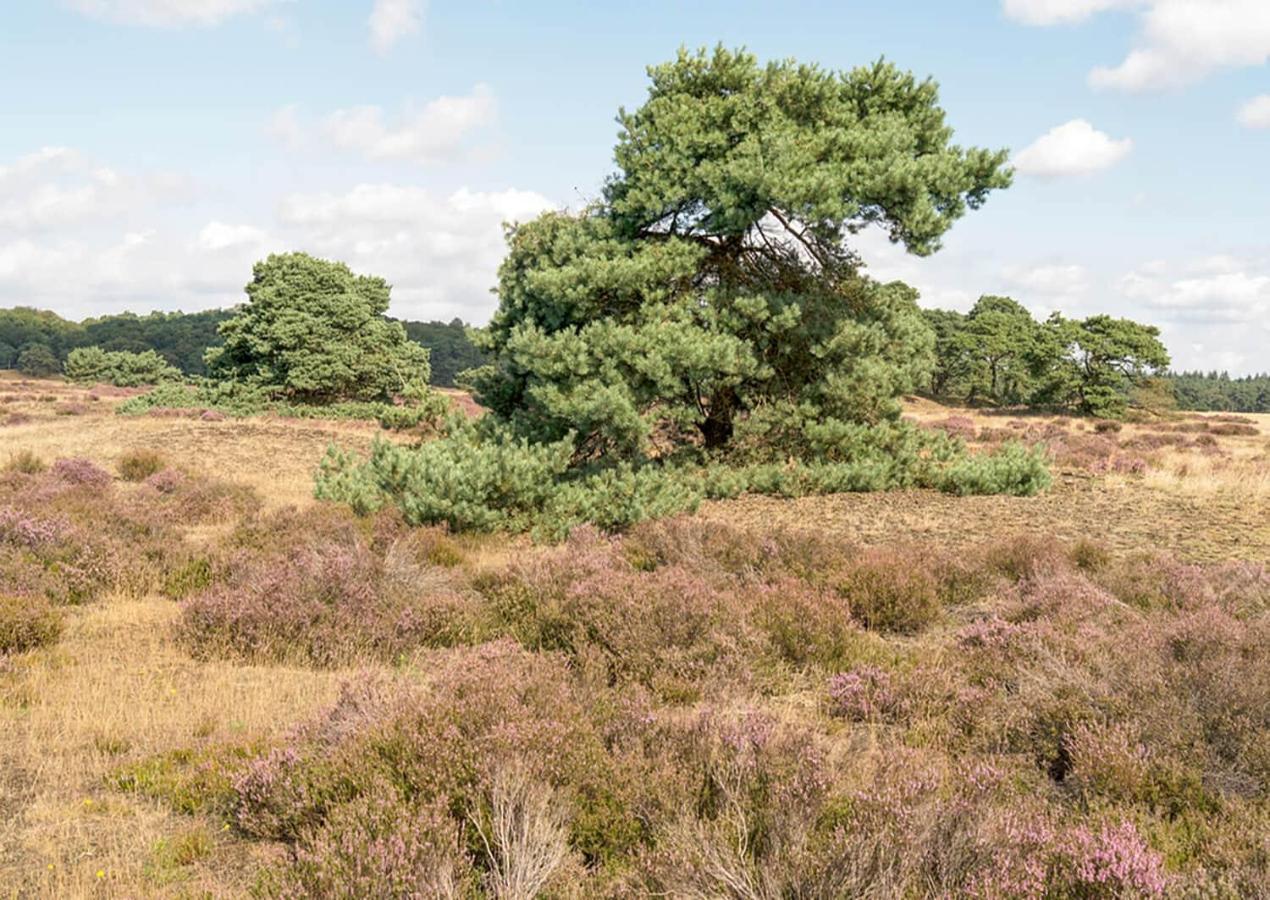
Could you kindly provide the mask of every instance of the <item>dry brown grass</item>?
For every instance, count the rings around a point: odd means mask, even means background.
[[[106,776],[121,764],[202,741],[242,742],[276,734],[290,723],[333,699],[341,673],[196,662],[172,643],[170,625],[177,612],[173,603],[155,597],[133,602],[117,596],[71,611],[62,641],[54,648],[24,656],[0,682],[0,880],[8,896],[172,896],[180,892],[212,891],[216,896],[238,893],[248,885],[252,866],[247,845],[223,835],[224,822],[176,814],[161,804],[110,789]],[[165,885],[155,866],[159,842],[200,827],[214,838],[210,855],[182,871],[177,882]]]
[[[140,450],[155,450],[179,468],[252,487],[271,506],[306,503],[312,496],[313,474],[328,445],[333,442],[364,451],[376,435],[387,435],[373,422],[262,418],[239,420],[204,421],[194,418],[124,417],[113,414],[120,397],[102,397],[96,401],[87,401],[94,389],[50,381],[20,382],[12,378],[0,378],[0,396],[20,396],[3,404],[6,409],[31,417],[28,423],[0,427],[0,458],[28,449],[47,461],[60,457],[88,457],[112,472],[120,455]],[[77,416],[58,416],[44,395],[87,403],[90,411]]]

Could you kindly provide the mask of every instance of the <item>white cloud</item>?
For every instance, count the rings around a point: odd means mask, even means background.
[[[1088,287],[1087,279],[1088,274],[1084,266],[1073,264],[1042,264],[1031,266],[1007,266],[1002,273],[1006,282],[1024,292],[1055,296],[1085,293]]]
[[[1003,0],[1003,10],[1008,17],[1029,25],[1049,25],[1077,23],[1103,11],[1140,6],[1143,0]]]
[[[1270,129],[1270,94],[1265,94],[1251,99],[1240,108],[1237,117],[1240,124],[1249,129]]]
[[[260,247],[267,243],[268,237],[264,231],[253,226],[244,224],[234,225],[223,223],[219,221],[211,221],[200,230],[195,242],[197,248],[211,252],[242,247]]]
[[[154,27],[211,26],[238,15],[257,12],[275,4],[278,0],[63,0],[73,9],[91,17],[113,22]]]
[[[1124,159],[1132,149],[1132,139],[1126,138],[1117,140],[1096,129],[1085,119],[1075,119],[1052,129],[1017,154],[1013,161],[1017,170],[1022,173],[1044,177],[1057,177],[1089,174],[1109,168]]]
[[[347,262],[357,271],[382,275],[393,284],[392,311],[401,316],[484,321],[497,305],[491,293],[505,249],[502,223],[529,219],[555,205],[539,193],[520,190],[479,191],[466,188],[444,193],[404,184],[363,184],[344,191],[293,193],[282,198],[273,217],[255,221],[207,216],[200,204],[189,206],[189,194],[165,189],[177,180],[111,168],[70,148],[48,148],[0,164],[0,307],[27,303],[76,317],[121,311],[226,306],[239,302],[253,263],[271,252],[302,250]]]
[[[376,0],[368,21],[372,45],[378,53],[385,54],[401,39],[418,33],[422,30],[423,20],[426,8],[426,0]]]
[[[1264,329],[1270,314],[1270,267],[1255,260],[1242,260],[1228,255],[1195,260],[1183,265],[1132,271],[1121,279],[1118,286],[1124,296],[1143,303],[1167,320],[1219,323],[1240,323]]]
[[[1142,27],[1135,46],[1118,65],[1096,67],[1088,76],[1093,87],[1137,91],[1165,88],[1191,83],[1220,68],[1258,66],[1270,59],[1270,3],[1265,0],[1003,0],[1003,8],[1009,16],[1030,25],[1047,25],[1078,22],[1099,12],[1120,8],[1141,8]]]
[[[383,275],[393,286],[393,309],[396,314],[484,321],[497,304],[489,290],[495,285],[497,267],[506,252],[501,225],[506,221],[525,221],[554,205],[538,193],[514,190],[485,192],[462,189],[443,196],[417,186],[390,184],[363,184],[343,193],[296,194],[284,198],[279,209],[279,222],[296,247],[345,261],[356,270]]]
[[[292,150],[310,145],[319,138],[336,149],[374,161],[403,161],[426,164],[455,160],[473,151],[472,139],[495,122],[498,105],[488,85],[477,84],[469,94],[434,98],[419,108],[408,108],[392,119],[377,105],[338,110],[327,115],[315,126],[304,122],[295,106],[284,107],[274,114],[268,131]]]
[[[72,228],[152,202],[179,201],[188,194],[188,181],[163,174],[127,175],[93,161],[72,149],[61,147],[47,147],[0,167],[0,231]]]

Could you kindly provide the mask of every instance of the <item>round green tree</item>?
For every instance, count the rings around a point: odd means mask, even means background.
[[[509,231],[509,253],[500,271],[500,306],[483,339],[494,362],[468,376],[481,401],[516,432],[534,441],[573,440],[575,462],[663,456],[685,446],[779,457],[793,453],[829,453],[847,431],[898,419],[898,398],[929,375],[934,338],[916,306],[916,293],[900,283],[882,284],[866,276],[847,240],[852,233],[875,224],[914,254],[931,254],[953,222],[1011,180],[1004,153],[953,145],[933,81],[919,81],[885,62],[841,73],[788,61],[760,65],[751,54],[718,48],[651,68],[649,97],[637,111],[621,111],[616,165],[601,200],[579,213],[552,213]]]
[[[205,359],[212,378],[248,385],[298,402],[319,403],[350,399],[381,400],[425,389],[429,376],[428,351],[408,339],[400,323],[385,318],[391,288],[382,278],[354,274],[345,264],[319,259],[304,253],[273,255],[255,265],[251,282],[245,288],[249,301],[219,327],[225,343],[208,351]]]
[[[16,360],[16,366],[19,372],[30,377],[47,377],[61,373],[61,364],[51,349],[46,345],[39,343],[32,343],[23,347]]]

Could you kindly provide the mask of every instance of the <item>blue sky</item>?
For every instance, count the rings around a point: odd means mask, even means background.
[[[857,241],[875,276],[904,278],[922,291],[924,304],[967,308],[981,293],[1008,293],[1041,314],[1111,312],[1160,324],[1179,367],[1270,370],[1270,3],[1265,0],[996,0],[865,2],[454,2],[410,0],[7,0],[0,25],[0,304],[29,303],[76,317],[122,310],[189,309],[238,303],[253,260],[275,250],[302,249],[337,258],[392,281],[395,314],[483,322],[496,304],[489,292],[502,249],[500,222],[593,198],[610,167],[616,109],[642,101],[645,65],[671,57],[679,46],[744,45],[763,58],[789,57],[844,69],[882,57],[937,80],[959,143],[1009,148],[1020,170],[1014,186],[956,224],[938,255],[917,260],[869,233]]]

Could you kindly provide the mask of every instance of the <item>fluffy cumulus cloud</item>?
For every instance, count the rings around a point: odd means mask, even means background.
[[[150,173],[120,171],[68,148],[49,148],[0,164],[0,305],[37,305],[77,317],[120,311],[220,306],[238,303],[253,262],[272,252],[302,250],[348,262],[355,270],[385,276],[394,286],[392,311],[401,316],[485,321],[497,303],[490,292],[504,251],[502,223],[527,220],[553,205],[539,193],[517,190],[436,192],[410,184],[366,184],[335,192],[294,193],[280,199],[274,216],[255,222],[209,216],[193,200],[188,182]]]
[[[71,228],[124,213],[140,205],[156,202],[178,202],[189,195],[190,184],[187,179],[163,173],[129,174],[92,160],[70,148],[46,147],[0,166],[0,231],[27,232]]]
[[[91,17],[114,22],[156,27],[211,26],[238,15],[261,11],[276,4],[277,0],[65,0],[69,7]]]
[[[295,244],[318,254],[346,260],[355,270],[375,272],[393,283],[393,310],[401,315],[446,318],[458,316],[468,321],[485,321],[497,304],[491,293],[498,265],[505,252],[502,223],[528,220],[553,205],[544,196],[533,192],[513,190],[486,192],[463,189],[443,195],[415,186],[391,184],[363,184],[341,193],[298,194],[284,198],[279,209],[280,227],[293,236]]]
[[[275,112],[269,131],[285,145],[294,149],[313,146],[316,138],[329,147],[373,161],[399,161],[426,164],[456,160],[474,151],[474,141],[495,122],[497,111],[496,99],[488,86],[479,83],[468,94],[439,97],[390,117],[379,105],[336,110],[314,123],[305,121],[296,107],[285,107]]]
[[[1019,152],[1013,159],[1016,169],[1021,173],[1046,177],[1085,175],[1109,168],[1124,159],[1132,150],[1132,139],[1115,139],[1096,129],[1087,120],[1077,119],[1055,127]]]
[[[1241,106],[1237,117],[1240,124],[1249,129],[1270,129],[1270,93],[1253,98]]]
[[[419,33],[422,29],[426,5],[425,0],[375,0],[368,22],[372,46],[379,54],[386,54],[402,39]]]
[[[1047,25],[1080,21],[1096,13],[1117,8],[1139,9],[1142,24],[1134,46],[1119,64],[1094,68],[1088,78],[1094,87],[1134,91],[1141,91],[1185,85],[1221,68],[1260,66],[1270,60],[1270,3],[1265,0],[1086,0],[1003,0],[1005,13],[1026,24]]]
[[[1266,371],[1270,364],[1265,351],[1270,344],[1270,257],[1257,258],[1222,255],[1186,261],[1152,261],[1142,265],[1120,278],[1115,287],[1123,301],[1138,310],[1142,318],[1160,325],[1166,345],[1172,349],[1175,369],[1228,369],[1237,374]]]

